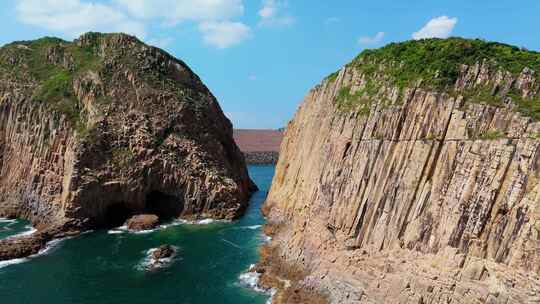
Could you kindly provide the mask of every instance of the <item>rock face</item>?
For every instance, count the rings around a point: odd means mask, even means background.
[[[69,226],[71,230],[82,230],[111,225],[122,225],[130,214],[152,213],[162,217],[182,217],[199,216],[230,219],[238,217],[245,209],[254,184],[249,179],[242,155],[233,140],[231,123],[223,114],[216,100],[201,81],[183,62],[156,48],[148,46],[128,35],[89,33],[72,42],[51,38],[13,43],[0,48],[0,216],[27,218],[40,231]]]
[[[172,256],[175,254],[176,251],[173,246],[169,245],[162,245],[154,251],[152,253],[152,258],[156,260],[173,257]]]
[[[127,221],[126,225],[129,230],[136,231],[149,230],[153,229],[157,227],[159,223],[159,219],[158,216],[151,214],[141,214],[143,215],[138,215],[134,216]]]
[[[310,91],[287,129],[271,190],[265,207],[274,236],[270,246],[278,251],[283,263],[300,266],[308,272],[301,282],[306,288],[314,288],[326,295],[331,303],[539,303],[540,297],[540,124],[537,120],[540,104],[538,75],[527,66],[518,66],[512,73],[496,56],[484,58],[482,54],[492,54],[490,44],[482,46],[489,52],[474,54],[479,60],[459,64],[447,87],[429,87],[424,79],[413,79],[404,86],[389,75],[390,68],[398,66],[404,76],[409,72],[405,54],[377,61],[363,55]],[[494,44],[516,57],[539,58],[539,54]],[[406,43],[371,52],[376,55],[394,48],[407,48]],[[410,42],[416,51],[433,40]],[[448,41],[454,43],[480,43],[476,41]],[[433,69],[436,78],[442,71]]]
[[[154,271],[166,267],[172,263],[174,258],[177,253],[177,249],[173,246],[169,245],[163,245],[159,247],[149,250],[148,253],[149,256],[147,257],[148,261],[145,267],[146,271]]]

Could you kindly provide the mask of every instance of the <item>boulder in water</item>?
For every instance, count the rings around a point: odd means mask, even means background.
[[[154,251],[152,253],[152,258],[156,260],[167,258],[171,258],[175,253],[176,251],[174,247],[170,245],[162,245]]]
[[[149,250],[147,259],[148,261],[146,266],[146,270],[150,271],[165,267],[171,263],[173,259],[177,252],[177,250],[174,246],[170,245],[163,245],[159,247]]]
[[[155,228],[158,226],[159,220],[158,216],[151,214],[142,214],[140,215],[136,215],[129,219],[126,223],[126,225],[129,230],[136,231],[150,230]]]

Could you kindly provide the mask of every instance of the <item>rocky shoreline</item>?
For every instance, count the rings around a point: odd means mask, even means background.
[[[251,165],[276,165],[279,158],[279,152],[272,151],[268,151],[264,152],[265,151],[261,152],[243,152],[245,158],[246,164]]]
[[[303,268],[298,264],[290,263],[281,256],[280,257],[279,249],[274,240],[273,242],[262,245],[260,249],[260,258],[258,263],[248,271],[257,273],[258,277],[257,284],[257,288],[266,292],[272,295],[272,304],[303,304],[307,303],[314,304],[325,304],[329,303],[328,296],[318,290],[316,285],[307,285],[305,280],[309,274],[308,269]],[[276,233],[277,228],[271,224],[267,224],[262,227],[265,235],[271,239]]]
[[[46,248],[48,243],[56,239],[63,239],[63,238],[76,236],[80,234],[79,225],[70,223],[63,226],[55,227],[51,227],[46,229],[38,230],[28,235],[10,237],[0,240],[0,261],[5,261],[23,258],[37,254],[41,251]]]

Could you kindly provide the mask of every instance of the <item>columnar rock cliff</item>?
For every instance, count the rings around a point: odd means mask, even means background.
[[[308,94],[287,129],[271,190],[267,202],[269,226],[275,235],[270,245],[278,251],[281,262],[302,267],[308,275],[300,283],[307,289],[314,288],[334,303],[540,303],[540,164],[539,81],[536,71],[540,62],[540,54],[505,45],[474,40],[452,39],[448,40],[428,40],[389,45],[381,50],[367,51],[337,73],[330,76]]]
[[[246,207],[253,184],[249,179],[242,155],[233,140],[231,123],[225,117],[216,100],[202,82],[183,62],[156,48],[148,46],[128,35],[89,33],[72,42],[51,38],[11,43],[0,50],[0,216],[30,219],[39,232],[38,244],[66,231],[78,231],[98,227],[120,224],[131,214],[150,212],[164,218],[199,216],[231,219],[240,215]],[[3,241],[0,259],[8,257],[9,241]]]

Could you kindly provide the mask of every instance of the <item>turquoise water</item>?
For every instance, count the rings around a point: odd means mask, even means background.
[[[24,233],[29,233],[33,230],[28,221],[22,220],[12,219],[14,220],[0,218],[0,239],[9,238],[7,237],[18,235]]]
[[[24,262],[0,268],[0,298],[2,303],[81,303],[116,303],[147,303],[166,304],[171,303],[194,304],[214,303],[249,304],[265,303],[269,297],[240,286],[238,276],[258,259],[257,248],[264,241],[260,226],[265,222],[259,210],[269,189],[274,170],[271,166],[253,166],[248,169],[251,176],[261,190],[254,195],[246,215],[239,221],[232,223],[216,223],[205,225],[193,225],[185,224],[173,226],[145,234],[120,233],[112,234],[108,231],[98,231],[85,234],[79,237],[63,241],[52,248],[45,254],[31,258]],[[148,250],[166,243],[180,247],[179,254],[170,267],[153,272],[139,270]]]

